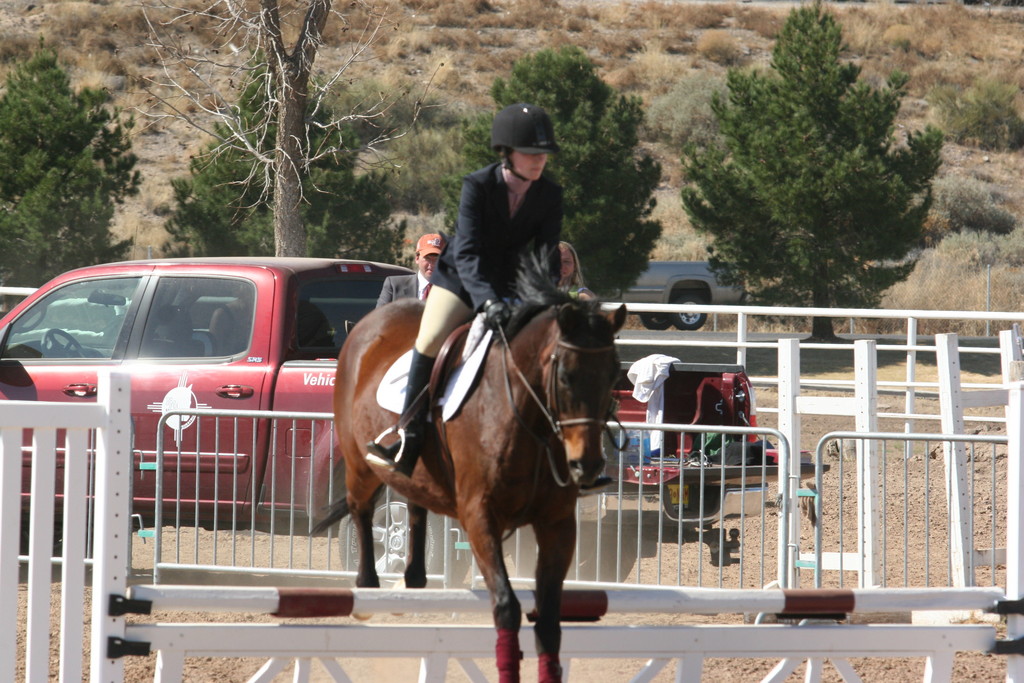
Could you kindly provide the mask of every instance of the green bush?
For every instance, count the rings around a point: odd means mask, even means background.
[[[996,241],[999,246],[998,258],[1000,263],[1008,267],[1019,269],[1024,266],[1024,229],[1018,228],[1008,234],[997,239]],[[1024,295],[1024,286],[1020,290]]]
[[[337,91],[331,105],[338,111],[370,112],[357,120],[354,127],[362,145],[373,143],[375,151],[369,164],[388,172],[392,210],[403,212],[437,212],[443,210],[442,180],[460,170],[461,116],[452,106],[442,104],[432,96],[424,101],[419,100],[412,83],[394,85],[367,78]]]
[[[459,128],[451,128],[419,126],[404,136],[389,143],[385,153],[393,165],[391,169],[392,207],[399,211],[434,213],[442,211],[444,206],[443,180],[460,170],[461,132]]]
[[[1013,214],[1000,207],[990,185],[977,179],[945,176],[933,181],[933,201],[930,218],[936,232],[940,234],[957,233],[965,231],[975,231],[1002,235],[1012,232],[1016,226],[1016,219]]]
[[[690,142],[700,147],[706,147],[714,143],[720,136],[717,120],[711,109],[711,101],[714,93],[726,90],[724,77],[701,71],[682,79],[667,93],[653,100],[648,110],[646,123],[647,137],[670,145],[677,150]]]
[[[982,148],[995,150],[1016,149],[1024,145],[1024,123],[1015,105],[1015,98],[1018,91],[1017,86],[988,79],[978,81],[966,91],[954,86],[938,86],[930,92],[927,99],[934,108],[937,121],[951,139],[961,144],[974,144]]]

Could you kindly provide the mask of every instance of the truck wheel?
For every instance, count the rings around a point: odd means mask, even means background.
[[[674,313],[668,314],[672,324],[679,330],[690,331],[700,329],[705,323],[707,319],[707,314],[703,313],[689,312],[684,311],[680,313]],[[672,304],[685,305],[691,304],[704,305],[708,303],[706,296],[700,293],[688,292],[684,292],[674,296],[671,301]]]
[[[661,331],[666,330],[673,325],[667,313],[643,313],[638,315],[645,328],[652,330]]]

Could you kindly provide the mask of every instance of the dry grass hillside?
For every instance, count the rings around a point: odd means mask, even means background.
[[[648,107],[674,102],[666,98],[680,82],[699,83],[702,77],[721,78],[728,68],[767,66],[775,37],[792,5],[788,3],[756,3],[599,0],[394,0],[373,4],[373,10],[386,12],[385,29],[369,53],[348,67],[343,83],[350,88],[368,82],[379,88],[422,90],[429,83],[431,101],[454,116],[490,108],[489,87],[497,76],[507,76],[514,60],[537,50],[571,44],[584,48],[605,80],[621,92],[640,96]],[[133,240],[133,256],[160,255],[165,242],[164,223],[172,201],[169,178],[187,173],[188,159],[208,141],[203,135],[175,120],[147,118],[152,101],[142,94],[142,83],[159,75],[159,65],[151,50],[141,5],[133,0],[0,0],[0,79],[42,40],[58,49],[76,84],[107,87],[113,103],[137,114],[134,144],[144,190],[118,213],[116,232]],[[870,3],[829,5],[843,26],[848,58],[862,66],[862,77],[879,86],[894,68],[910,74],[899,127],[913,130],[935,120],[928,96],[937,85],[966,89],[985,80],[1007,84],[1018,93],[1024,80],[1023,10],[1010,8]],[[983,308],[985,265],[1000,267],[991,277],[1001,297],[988,304],[997,311],[1021,308],[1018,259],[1024,255],[1024,235],[1018,230],[994,251],[984,245],[990,240],[959,242],[924,259],[912,282],[891,295],[889,305],[911,308]],[[1024,218],[1021,152],[988,150],[966,143],[947,143],[939,179],[948,195],[965,186],[984,197],[985,209]],[[665,228],[654,258],[702,258],[703,242],[691,231],[679,204],[679,151],[651,128],[643,141],[665,168],[656,215]],[[362,0],[334,5],[346,20],[333,16],[316,66],[321,75],[330,74],[350,56],[369,13]],[[192,18],[174,25],[175,36],[208,53],[224,47],[225,37]],[[412,230],[436,224],[436,216],[412,211]],[[182,0],[175,4],[193,10],[215,4],[209,0]],[[940,291],[948,303],[935,301]]]

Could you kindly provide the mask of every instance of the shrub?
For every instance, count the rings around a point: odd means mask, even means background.
[[[1024,231],[1016,230],[1009,234],[997,237],[975,232],[952,235],[935,248],[924,252],[910,277],[890,290],[883,302],[885,308],[967,310],[1017,311],[1024,307]],[[958,329],[933,329],[931,324],[921,324],[919,334],[929,334],[939,331],[955,331],[961,334],[986,334],[984,322],[963,322]]]
[[[39,44],[39,37],[31,35],[8,33],[2,33],[0,36],[0,64],[7,64],[22,61],[30,57],[34,50],[38,48]]]
[[[700,71],[681,79],[668,93],[653,100],[647,112],[647,128],[649,136],[679,149],[689,142],[703,148],[711,144],[719,137],[718,123],[711,109],[711,102],[714,92],[725,92],[725,81],[723,77],[706,71]]]
[[[736,22],[738,27],[754,32],[764,38],[774,40],[783,24],[783,19],[776,11],[749,7],[743,7],[737,11]]]
[[[1024,123],[1015,105],[1015,98],[1018,91],[1018,86],[984,78],[965,90],[950,86],[938,86],[931,91],[927,99],[933,107],[939,124],[954,141],[964,144],[975,144],[983,148],[996,150],[1017,149],[1024,143]]]
[[[724,66],[738,65],[743,56],[743,49],[734,37],[724,30],[712,29],[704,32],[698,40],[696,45],[698,53],[710,60]]]
[[[459,154],[459,130],[455,128],[432,127],[420,126],[405,136],[391,142],[388,147],[387,154],[394,164],[389,185],[392,189],[391,203],[394,210],[402,211],[433,213],[443,210],[442,181],[459,170],[461,161]]]
[[[882,40],[893,48],[905,51],[910,51],[913,45],[915,34],[914,28],[905,24],[895,24],[888,27],[883,34]]]
[[[936,234],[941,235],[966,231],[974,231],[1002,235],[1012,232],[1016,226],[1016,220],[1013,214],[1000,207],[990,185],[975,178],[962,178],[950,176],[944,176],[933,181],[933,203],[929,219]]]

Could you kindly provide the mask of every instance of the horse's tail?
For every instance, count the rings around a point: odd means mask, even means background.
[[[313,528],[313,533],[322,533],[348,515],[350,511],[347,497],[342,497],[328,508],[327,515],[318,522]]]

